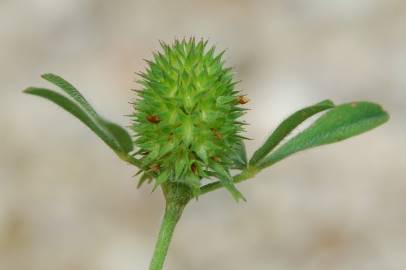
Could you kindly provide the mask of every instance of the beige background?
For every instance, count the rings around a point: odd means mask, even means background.
[[[78,86],[100,113],[124,125],[130,121],[124,116],[132,111],[128,102],[133,96],[135,72],[145,68],[142,58],[150,58],[152,50],[158,48],[158,38],[170,42],[175,37],[205,37],[222,49],[227,48],[228,63],[235,67],[237,80],[243,80],[239,87],[252,99],[246,120],[251,123],[246,134],[255,140],[247,142],[251,154],[279,122],[295,110],[329,97],[338,103],[356,100],[379,101],[392,115],[391,121],[379,129],[348,141],[299,154],[258,175],[257,179],[239,185],[249,202],[236,204],[225,191],[218,191],[190,204],[176,232],[166,269],[188,270],[223,269],[291,270],[406,269],[406,46],[406,1],[400,0],[215,1],[0,0],[0,270],[7,270],[108,270],[147,269],[162,211],[162,198],[159,192],[151,193],[151,186],[136,190],[135,170],[117,159],[107,147],[79,122],[49,102],[21,94],[21,90],[29,85],[50,86],[39,78],[43,72],[53,72],[61,75]]]

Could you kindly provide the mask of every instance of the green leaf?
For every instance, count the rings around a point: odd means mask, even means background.
[[[247,200],[245,198],[240,191],[238,191],[233,182],[233,179],[229,172],[224,169],[224,167],[216,163],[213,163],[211,167],[217,173],[217,177],[218,177],[221,183],[231,194],[237,202],[241,199],[245,201]]]
[[[86,112],[95,117],[98,118],[98,114],[96,112],[81,93],[71,84],[59,76],[51,73],[46,73],[48,74],[43,74],[41,77],[46,80],[61,88],[61,89],[79,103],[79,104]]]
[[[68,98],[58,93],[51,90],[42,88],[31,87],[24,90],[25,93],[45,98],[53,102],[72,114],[92,130],[99,137],[108,145],[115,151],[121,151],[120,144],[112,137],[110,133],[106,132],[103,126],[80,107]]]
[[[99,120],[110,133],[118,143],[123,153],[128,153],[132,151],[133,149],[133,142],[130,135],[129,134],[124,128],[116,124],[105,119],[99,119]]]
[[[59,100],[63,97],[64,101],[63,103],[68,102],[72,103],[70,106],[71,108],[73,103],[76,106],[80,108],[74,110],[78,112],[81,111],[79,115],[74,115],[87,125],[123,159],[128,161],[129,157],[126,155],[133,150],[133,143],[131,137],[125,129],[118,125],[100,117],[97,113],[84,97],[73,85],[57,75],[50,73],[41,75],[41,77],[59,87],[75,101],[73,101],[54,92],[53,96],[58,95],[57,99]],[[85,114],[87,115],[85,123],[79,116]],[[48,93],[43,96],[43,97],[47,98]],[[54,101],[56,103],[61,106],[61,104]]]
[[[255,165],[260,161],[267,155],[287,136],[298,126],[302,123],[307,119],[316,114],[325,110],[330,109],[334,107],[334,103],[329,100],[325,100],[318,103],[308,107],[302,109],[296,112],[289,117],[280,124],[276,129],[268,138],[264,144],[256,151],[250,161],[250,165]]]
[[[261,169],[271,165],[285,158],[290,155],[303,150],[318,146],[337,142],[365,132],[374,128],[384,123],[389,119],[389,115],[377,104],[366,102],[351,102],[353,103],[343,104],[332,109],[315,121],[312,125],[277,149],[256,165]]]

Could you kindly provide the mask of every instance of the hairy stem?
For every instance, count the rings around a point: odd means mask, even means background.
[[[180,184],[167,184],[169,185],[163,186],[164,193],[166,200],[166,204],[165,211],[156,243],[154,253],[148,270],[162,270],[168,250],[176,225],[180,218],[184,209],[191,197],[190,192],[188,188]]]
[[[154,253],[150,265],[149,270],[162,270],[163,266],[167,253],[173,234],[176,225],[181,216],[184,206],[178,206],[170,204],[166,207],[164,216],[162,221],[160,230],[156,244]]]

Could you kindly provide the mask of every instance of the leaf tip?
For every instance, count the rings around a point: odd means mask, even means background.
[[[41,79],[42,78],[46,80],[50,80],[48,79],[58,76],[52,73],[45,73],[41,75]]]
[[[389,121],[391,117],[389,113],[382,108],[382,115],[383,113],[382,119],[382,123],[380,124],[383,124]]]
[[[330,108],[335,107],[335,105],[333,101],[329,99],[325,99],[327,100],[324,100],[318,103],[317,105],[318,105],[321,106],[319,105],[330,107]]]
[[[29,87],[25,89],[21,92],[28,94],[32,94],[32,93],[34,89],[33,87]]]
[[[231,194],[233,198],[234,198],[237,203],[239,203],[240,202],[240,198],[243,202],[247,202],[247,200],[243,194],[237,189],[235,187],[233,183],[232,188],[228,187],[226,187]]]

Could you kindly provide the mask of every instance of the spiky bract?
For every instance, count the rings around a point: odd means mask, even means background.
[[[135,110],[133,128],[136,134],[135,143],[139,148],[138,154],[142,155],[143,172],[142,181],[150,177],[155,179],[156,186],[167,181],[186,183],[197,195],[200,188],[200,180],[204,178],[218,177],[236,198],[240,195],[233,186],[229,171],[232,165],[231,156],[242,139],[239,133],[243,131],[242,124],[236,120],[243,115],[245,109],[241,108],[241,97],[234,88],[236,83],[233,79],[231,68],[224,68],[223,53],[215,54],[215,47],[207,48],[207,41],[196,42],[193,38],[189,40],[176,41],[171,45],[161,42],[162,52],[154,53],[153,61],[147,61],[148,67],[145,72],[138,74],[143,78],[137,82],[142,86],[134,106]]]

